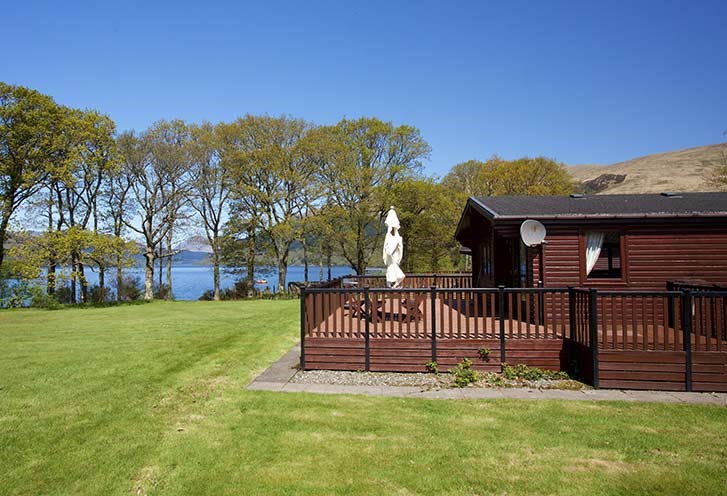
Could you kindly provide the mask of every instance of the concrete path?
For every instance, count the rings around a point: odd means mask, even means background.
[[[358,394],[374,396],[438,399],[543,399],[609,401],[628,401],[706,404],[727,406],[727,393],[712,393],[616,390],[608,389],[572,391],[568,390],[544,390],[521,388],[453,388],[425,390],[419,387],[368,386],[314,384],[290,383],[290,379],[298,372],[296,367],[300,354],[300,346],[295,346],[248,385],[247,390],[261,390],[283,392],[297,392],[327,394]]]

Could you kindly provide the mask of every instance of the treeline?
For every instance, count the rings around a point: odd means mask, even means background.
[[[17,277],[37,278],[47,266],[46,291],[52,296],[62,275],[69,281],[73,302],[78,288],[81,301],[87,301],[89,288],[84,273],[91,268],[99,272],[99,293],[106,294],[106,273],[113,272],[117,299],[124,299],[123,268],[130,265],[137,245],[127,239],[141,240],[145,262],[144,299],[154,299],[155,269],[161,286],[171,297],[171,270],[176,236],[190,225],[203,230],[212,249],[214,298],[220,298],[220,267],[238,267],[250,283],[257,265],[274,263],[278,270],[278,289],[284,290],[292,244],[301,244],[307,273],[308,261],[342,257],[356,273],[362,273],[370,261],[380,254],[382,238],[381,220],[391,204],[397,207],[405,240],[405,271],[433,271],[457,268],[462,262],[452,235],[467,196],[510,194],[565,194],[574,187],[563,165],[545,158],[505,161],[495,156],[486,162],[472,161],[457,165],[441,180],[422,175],[422,163],[429,158],[430,147],[415,127],[384,122],[375,118],[345,119],[334,125],[319,126],[298,118],[247,115],[227,123],[187,123],[180,120],[158,121],[145,131],[118,133],[111,118],[95,111],[73,109],[56,104],[53,99],[27,88],[0,83],[0,246],[5,241],[11,221],[20,211],[31,212],[35,225],[43,225],[43,235],[26,236],[11,251],[11,264],[3,263],[5,249],[0,250],[0,268]],[[60,267],[71,267],[70,274],[61,274]],[[161,281],[166,268],[166,285]]]

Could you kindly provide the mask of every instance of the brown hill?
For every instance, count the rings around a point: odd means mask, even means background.
[[[610,165],[581,165],[569,167],[570,172],[586,192],[596,192],[601,194],[650,193],[669,191],[691,192],[696,191],[714,191],[715,187],[709,183],[708,177],[715,168],[721,165],[727,165],[727,142],[723,143],[645,156]]]

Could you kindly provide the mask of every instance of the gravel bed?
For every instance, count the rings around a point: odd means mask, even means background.
[[[380,372],[312,370],[308,371],[298,371],[289,382],[296,383],[364,386],[409,386],[429,389],[453,387],[452,375],[448,373],[435,374],[419,373],[390,373]],[[504,388],[523,387],[533,389],[559,389],[578,390],[588,386],[573,380],[547,380],[527,381],[505,380],[502,386],[494,386],[486,382],[486,377],[482,376],[481,380],[467,387],[486,388],[506,387]]]
[[[441,387],[449,387],[451,383],[450,374],[442,374],[438,375],[421,373],[400,373],[339,371],[316,370],[299,371],[291,378],[290,382],[295,383],[327,384],[338,385],[377,386],[409,386],[430,388]]]

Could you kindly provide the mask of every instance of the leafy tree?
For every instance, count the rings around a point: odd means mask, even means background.
[[[71,280],[77,277],[83,281],[86,273],[78,273],[77,265],[73,265],[74,260],[85,266],[90,266],[99,271],[99,284],[102,294],[106,293],[102,270],[120,262],[124,268],[133,265],[133,254],[137,251],[135,243],[128,241],[116,236],[96,232],[76,226],[60,231],[54,230],[45,232],[37,236],[23,235],[21,243],[10,249],[13,273],[21,279],[35,279],[41,276],[43,266],[51,259],[62,265],[70,268],[70,272],[60,273],[59,278]]]
[[[182,120],[176,119],[171,121],[162,120],[154,124],[147,132],[150,143],[152,166],[164,180],[162,187],[159,192],[164,205],[163,212],[163,222],[169,225],[163,240],[166,247],[166,254],[162,250],[164,245],[159,245],[160,270],[160,291],[161,289],[161,259],[166,257],[166,283],[165,294],[167,299],[173,298],[172,272],[173,256],[176,254],[173,249],[173,237],[176,229],[180,223],[188,218],[186,209],[189,204],[190,191],[191,145],[191,128]]]
[[[190,199],[191,205],[201,218],[207,239],[212,249],[213,277],[213,300],[220,301],[220,266],[222,259],[222,232],[224,215],[229,205],[232,184],[227,162],[222,159],[222,142],[220,138],[220,127],[215,127],[207,123],[191,128],[191,155],[192,165],[190,185]]]
[[[343,256],[358,274],[363,273],[370,256],[380,248],[382,234],[380,225],[393,197],[393,188],[400,181],[412,175],[421,167],[421,161],[430,155],[430,147],[422,138],[418,129],[404,125],[398,127],[375,118],[361,118],[356,120],[344,120],[333,126],[323,126],[312,131],[306,139],[304,148],[311,161],[316,164],[320,178],[326,189],[325,194],[328,199],[327,216],[332,228],[330,232],[333,240]]]
[[[226,127],[228,149],[226,157],[234,182],[234,196],[240,208],[249,207],[247,218],[256,220],[258,227],[269,242],[268,246],[277,263],[278,273],[278,291],[284,291],[291,243],[301,238],[300,216],[313,193],[314,183],[314,168],[301,151],[300,142],[310,126],[305,121],[284,116],[276,117],[247,115]]]
[[[126,177],[120,166],[110,171],[105,183],[105,187],[102,196],[103,205],[102,210],[104,220],[111,232],[115,237],[120,238],[124,234],[125,228],[125,221],[130,220],[131,216],[127,214],[131,201],[130,195],[131,183]],[[117,289],[116,295],[117,301],[122,301],[124,296],[119,288],[125,287],[123,273],[123,264],[121,259],[117,257],[117,259],[113,265],[116,267],[116,278],[115,285]]]
[[[0,82],[0,267],[4,258],[4,244],[10,220],[20,206],[38,192],[44,185],[58,159],[63,153],[62,131],[65,121],[64,110],[49,97],[38,92],[21,86],[14,86]]]
[[[561,195],[573,192],[575,185],[564,165],[553,160],[542,157],[531,158],[525,157],[517,160],[507,161],[495,156],[484,162],[473,160],[455,165],[447,175],[443,178],[442,183],[448,190],[461,209],[468,196],[529,195]]]
[[[717,165],[711,172],[707,179],[711,186],[720,191],[727,191],[727,153],[723,148],[717,161]],[[727,130],[722,134],[727,135]]]
[[[128,187],[132,197],[135,217],[128,215],[122,220],[129,229],[141,235],[144,241],[145,275],[145,285],[144,298],[148,301],[153,299],[154,264],[158,249],[172,227],[167,217],[169,204],[172,200],[172,196],[163,194],[163,190],[168,187],[166,172],[162,166],[153,160],[151,149],[151,140],[147,134],[136,135],[132,132],[127,132],[118,137],[118,146],[122,159],[123,181]]]
[[[56,215],[56,229],[79,227],[85,229],[90,227],[97,233],[100,226],[99,200],[102,192],[102,186],[112,170],[116,167],[115,125],[111,119],[94,111],[84,111],[67,109],[64,131],[64,139],[71,152],[67,154],[64,167],[57,167],[50,176],[49,185],[54,205],[49,208],[48,215],[49,230],[53,228],[53,216]],[[80,282],[82,302],[87,300],[87,285],[80,253],[73,253],[71,263],[74,268],[71,283],[71,300],[75,303],[76,291],[76,274]],[[53,283],[56,266],[56,260],[49,260],[48,282],[49,294],[54,291]]]
[[[394,188],[394,201],[401,224],[400,232],[404,241],[404,256],[402,268],[407,272],[434,272],[453,269],[459,258],[459,246],[454,237],[454,230],[460,214],[459,206],[454,204],[454,200],[445,188],[430,178],[411,178],[400,182]]]

